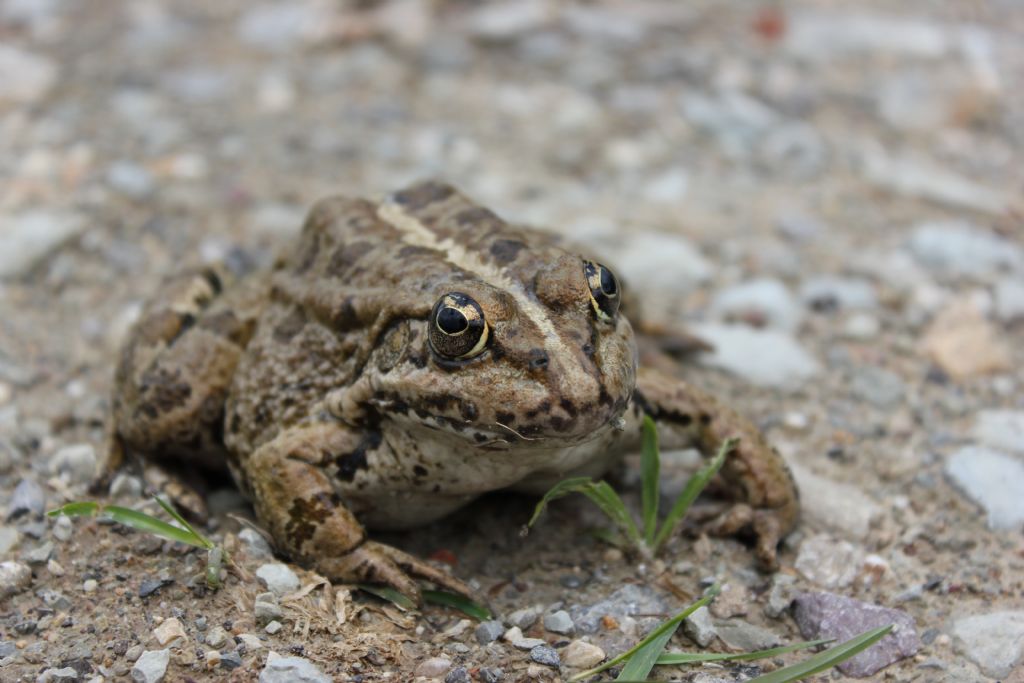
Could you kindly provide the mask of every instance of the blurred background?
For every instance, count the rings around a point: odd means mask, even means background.
[[[1021,335],[1024,312],[1024,6],[1015,0],[881,2],[464,1],[0,0],[0,436],[0,502],[10,503],[19,483],[39,482],[32,493],[52,504],[83,490],[102,435],[115,351],[144,302],[165,276],[187,263],[240,257],[264,264],[297,233],[305,210],[326,193],[378,196],[422,177],[443,177],[508,219],[548,227],[589,246],[616,267],[655,320],[687,326],[716,347],[699,359],[696,377],[759,421],[794,466],[806,505],[805,525],[788,546],[801,582],[908,609],[914,615],[938,680],[1007,675],[1021,655],[1024,498],[1024,346]],[[14,525],[0,530],[0,553],[15,556],[45,541]],[[978,648],[1008,633],[1001,666]],[[467,563],[486,573],[487,557]]]

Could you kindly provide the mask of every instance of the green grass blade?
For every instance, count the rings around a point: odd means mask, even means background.
[[[422,595],[425,602],[456,609],[477,620],[484,621],[491,619],[492,615],[488,609],[464,596],[444,591],[430,590],[423,590]]]
[[[46,512],[49,517],[56,517],[63,514],[69,517],[86,516],[94,516],[100,511],[100,505],[95,502],[70,502],[59,508]]]
[[[400,609],[404,611],[416,611],[416,604],[410,599],[398,591],[392,588],[387,586],[368,584],[357,584],[356,587],[361,590],[393,604]]]
[[[159,496],[155,495],[152,497],[161,507],[164,511],[179,523],[189,532],[207,549],[212,549],[215,545],[201,534],[168,502]]]
[[[657,527],[659,500],[660,470],[660,459],[656,426],[650,416],[645,415],[643,421],[642,445],[641,454],[642,508],[645,543],[649,546],[653,546]]]
[[[642,663],[650,662],[646,670],[641,671],[641,664],[628,671],[624,667],[617,681],[644,679],[664,649],[665,644],[683,620],[701,607],[710,603],[721,589],[717,584],[707,590],[703,597],[658,626],[634,647],[612,659],[594,668],[575,675],[567,680],[571,683],[582,680],[608,669],[624,661],[631,660],[638,655],[642,657]],[[666,632],[669,637],[662,638]]]
[[[664,653],[657,660],[658,665],[677,665],[718,661],[751,661],[771,657],[778,655],[818,646],[829,643],[831,639],[821,639],[747,653]]]
[[[591,478],[581,477],[563,480],[550,489],[536,506],[533,515],[527,524],[527,529],[533,525],[551,501],[573,493],[583,494],[602,510],[616,525],[620,527],[630,540],[634,543],[640,543],[640,535],[635,523],[618,494],[605,481],[595,482]]]
[[[170,540],[201,548],[208,549],[205,544],[188,531],[138,511],[118,506],[103,506],[100,513],[112,520],[140,531],[146,532]]]
[[[838,645],[834,646],[799,663],[785,667],[753,679],[749,683],[790,683],[824,671],[846,660],[871,646],[890,632],[894,628],[891,624],[886,626],[871,630],[863,633]]]
[[[672,534],[700,493],[723,465],[727,456],[738,444],[738,439],[733,438],[724,441],[713,459],[695,473],[689,480],[683,490],[674,502],[672,508],[664,521],[653,542],[652,550],[657,553]]]

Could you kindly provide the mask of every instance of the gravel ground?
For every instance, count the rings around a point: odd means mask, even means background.
[[[649,626],[698,595],[709,577],[724,582],[724,595],[672,642],[679,649],[746,650],[896,620],[900,633],[842,673],[901,681],[1024,681],[1024,381],[1024,247],[1020,222],[1024,211],[1024,10],[1015,2],[555,2],[261,2],[180,0],[0,0],[0,506],[0,679],[7,680],[516,681],[559,680],[632,644]],[[444,177],[510,218],[552,227],[607,253],[656,319],[684,323],[716,347],[683,370],[761,423],[793,466],[805,500],[803,522],[782,548],[782,571],[771,577],[755,572],[750,549],[734,540],[680,538],[654,563],[643,564],[581,533],[601,521],[582,499],[562,501],[525,540],[517,533],[533,505],[526,498],[496,494],[427,529],[383,539],[444,562],[486,594],[500,619],[480,625],[437,607],[415,616],[276,563],[259,537],[224,514],[246,508],[231,489],[214,493],[212,535],[233,552],[243,570],[214,595],[191,585],[204,557],[104,523],[43,519],[41,511],[84,495],[101,448],[115,352],[145,298],[182,264],[236,257],[264,263],[295,234],[305,207],[329,192],[375,195],[427,176]],[[794,659],[788,656],[762,664],[657,670],[663,680],[740,681]],[[109,494],[124,505],[144,504],[138,479],[122,475]],[[679,488],[688,459],[680,455],[665,463],[667,488]],[[636,504],[637,470],[626,467],[615,478]]]

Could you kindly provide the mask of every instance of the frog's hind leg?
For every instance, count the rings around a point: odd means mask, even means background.
[[[721,486],[734,503],[729,508],[705,525],[705,530],[716,535],[731,535],[749,528],[757,539],[755,551],[760,565],[767,570],[777,567],[776,546],[795,524],[799,514],[798,492],[789,469],[779,453],[771,447],[753,424],[709,395],[686,382],[642,369],[638,374],[634,416],[649,414],[657,425],[660,445],[664,449],[695,447],[707,456],[713,455],[727,438],[738,437],[739,442],[735,450],[729,454],[721,470]]]
[[[225,472],[225,450],[222,443],[224,400],[240,354],[251,335],[260,303],[256,292],[242,283],[227,290],[228,271],[215,266],[182,273],[165,282],[156,298],[145,308],[123,349],[116,370],[106,458],[101,465],[100,480],[109,479],[113,471],[120,467],[126,455],[141,455],[169,470],[162,476],[173,481],[175,469]]]
[[[354,479],[378,450],[390,447],[379,439],[366,439],[364,435],[337,422],[301,424],[283,432],[249,456],[243,469],[258,517],[268,529],[281,549],[299,563],[311,567],[334,581],[378,583],[390,586],[419,604],[422,593],[412,577],[422,578],[460,594],[473,596],[472,589],[454,577],[398,549],[367,540],[364,529],[333,486],[332,481]]]

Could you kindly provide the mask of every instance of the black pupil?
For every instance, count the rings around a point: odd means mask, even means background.
[[[603,293],[609,296],[614,296],[617,292],[617,283],[615,277],[608,269],[601,267],[600,270],[600,283]]]
[[[464,314],[455,308],[445,307],[440,310],[437,315],[437,325],[441,330],[450,335],[459,333],[465,330],[468,326],[468,321]]]

